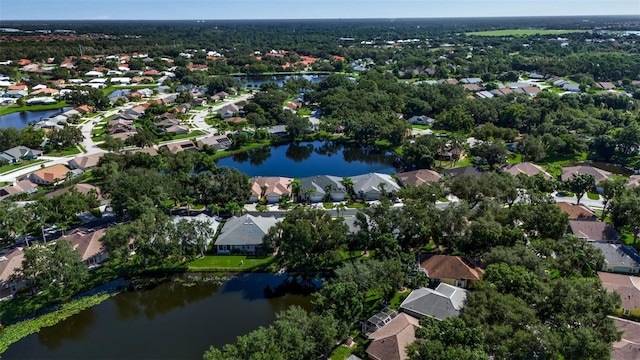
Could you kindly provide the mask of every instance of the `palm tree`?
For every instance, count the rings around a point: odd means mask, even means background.
[[[219,216],[219,213],[222,209],[219,205],[214,203],[209,206],[211,213],[214,214],[215,212],[216,216]]]
[[[187,196],[186,195],[185,200],[187,208],[187,216],[190,216],[191,207],[194,201],[193,197]]]
[[[325,191],[325,199],[327,202],[331,202],[332,198],[331,194],[332,192],[332,191],[336,190],[334,185],[332,184],[327,184],[324,189]]]
[[[299,197],[302,190],[302,187],[300,183],[299,179],[293,179],[288,185],[288,189],[290,187],[294,203],[295,202],[299,202]]]
[[[382,197],[386,197],[387,196],[386,192],[386,188],[387,184],[384,182],[380,182],[378,186]]]
[[[343,217],[346,209],[346,204],[345,206],[344,202],[340,202],[335,206],[337,213],[338,217]]]
[[[266,192],[268,188],[266,185],[263,185],[260,187],[261,191],[259,200],[264,201],[266,201],[265,195],[266,197]]]
[[[230,212],[232,216],[235,216],[237,214],[242,213],[244,208],[236,203],[237,202],[228,202],[225,206],[225,210]]]
[[[352,179],[349,177],[343,177],[342,181],[341,182],[343,186],[344,186],[346,191],[349,196],[354,195],[355,195],[354,186]]]
[[[309,204],[311,203],[311,196],[315,195],[316,194],[316,190],[313,188],[307,188],[304,193],[306,202]]]

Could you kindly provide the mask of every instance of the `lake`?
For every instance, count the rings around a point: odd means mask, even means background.
[[[263,83],[267,83],[269,82],[277,84],[278,86],[282,86],[287,79],[292,78],[303,78],[310,81],[313,85],[325,79],[328,75],[316,75],[306,74],[304,75],[251,75],[240,77],[234,77],[239,81],[243,87],[248,87],[259,88]]]
[[[34,111],[16,112],[1,116],[0,117],[0,128],[10,127],[14,127],[18,129],[21,129],[25,127],[30,123],[34,121],[39,121],[40,119],[49,117],[55,114],[58,114],[66,111],[72,109],[72,107],[66,107],[61,109],[38,111]]]
[[[234,342],[236,337],[250,332],[261,326],[267,326],[275,320],[275,314],[294,304],[311,310],[311,297],[301,295],[265,296],[266,287],[277,292],[283,289],[286,276],[271,274],[238,274],[221,285],[210,283],[198,283],[187,286],[181,282],[169,281],[149,290],[121,293],[92,308],[86,310],[38,333],[29,336],[14,344],[1,356],[5,359],[201,359],[203,354],[211,345],[220,346]]]
[[[252,177],[257,176],[279,176],[295,178],[299,178],[320,175],[330,175],[342,177],[354,176],[374,172],[391,174],[398,171],[394,165],[398,158],[392,153],[372,147],[362,147],[352,144],[345,144],[329,141],[314,141],[295,144],[289,144],[255,149],[218,160],[217,165],[237,168],[240,171]]]

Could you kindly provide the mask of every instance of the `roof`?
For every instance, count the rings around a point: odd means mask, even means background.
[[[353,187],[356,193],[362,192],[366,193],[377,192],[381,192],[380,184],[384,182],[385,186],[384,191],[388,193],[400,190],[400,188],[396,181],[389,174],[375,173],[370,173],[368,174],[360,175],[352,177]]]
[[[32,175],[43,180],[45,182],[52,183],[56,181],[56,179],[61,180],[66,179],[66,174],[71,170],[63,164],[57,164],[50,167],[42,169],[32,173]]]
[[[336,176],[324,175],[318,175],[316,176],[308,177],[299,179],[302,191],[303,192],[308,189],[311,188],[315,190],[315,195],[322,195],[327,194],[325,190],[330,184],[332,187],[331,194],[335,195],[338,194],[346,194],[346,190],[342,183],[342,178]],[[355,188],[355,180],[354,183]]]
[[[92,190],[95,191],[99,200],[102,199],[101,192],[100,188],[90,184],[83,183],[79,183],[72,186],[66,187],[50,192],[45,195],[46,198],[52,198],[52,197],[64,194],[74,189],[79,193],[84,194],[89,194]]]
[[[575,174],[589,174],[594,176],[596,183],[598,183],[606,179],[610,179],[612,177],[612,173],[607,171],[590,166],[580,165],[582,166],[578,166],[562,168],[561,180],[565,181],[571,178]]]
[[[627,189],[638,187],[639,184],[640,186],[640,175],[633,175],[631,176],[630,176],[629,180],[626,186]]]
[[[3,151],[1,152],[14,158],[19,159],[26,156],[30,155],[35,157],[44,155],[43,154],[43,152],[39,150],[34,150],[24,146],[17,146]]]
[[[140,153],[144,153],[154,156],[158,155],[157,151],[156,149],[152,147],[147,147],[149,148],[141,148],[127,151],[132,154]]]
[[[593,241],[614,241],[619,239],[619,235],[609,223],[596,221],[570,220],[569,223],[569,229],[571,233],[577,237]]]
[[[568,214],[570,220],[588,220],[593,221],[597,220],[596,214],[584,205],[578,205],[565,202],[557,202],[556,204],[560,209]]]
[[[274,217],[265,217],[255,216],[248,214],[246,214],[240,217],[234,217],[228,220],[223,226],[221,231],[214,245],[261,245],[263,242],[263,238],[270,228],[276,224],[279,220]]]
[[[186,150],[197,150],[197,148],[193,143],[191,140],[183,140],[185,141],[181,141],[173,143],[166,144],[161,146],[160,149],[165,149],[175,154],[175,153],[180,152]]]
[[[486,174],[483,170],[475,166],[464,166],[466,167],[461,167],[443,170],[443,174],[447,176],[453,177],[464,176],[474,176],[478,177],[483,176]]]
[[[516,177],[519,174],[524,174],[529,176],[533,176],[541,173],[544,178],[548,180],[554,177],[541,167],[533,163],[529,162],[524,162],[516,164],[503,166],[502,170]]]
[[[105,235],[107,229],[103,228],[92,232],[86,232],[81,230],[77,230],[65,236],[60,239],[69,240],[72,247],[81,254],[82,261],[86,261],[92,257],[107,251],[100,239]]]
[[[637,360],[640,356],[640,323],[628,320],[618,318],[614,318],[617,330],[618,330],[623,332],[621,341],[613,343],[612,359],[617,360]]]
[[[75,168],[84,170],[92,168],[98,165],[100,159],[104,153],[96,153],[87,155],[78,156],[73,159],[69,161],[69,165],[71,168]]]
[[[3,252],[0,256],[0,282],[5,282],[9,280],[11,275],[15,272],[15,270],[21,267],[24,257],[24,253],[21,247],[18,247],[7,252]]]
[[[37,185],[27,179],[25,180],[20,180],[2,187],[0,187],[0,201],[9,196],[22,193],[36,191]]]
[[[210,146],[215,148],[228,147],[231,143],[230,139],[225,135],[220,135],[218,136],[211,136],[204,138],[201,139],[197,141],[197,145],[200,147],[204,147],[206,145]]]
[[[415,330],[420,327],[418,319],[406,314],[401,313],[384,326],[370,335],[369,338],[373,340],[366,351],[371,359],[380,360],[402,360],[407,359],[406,348],[407,345],[416,341]]]
[[[415,290],[404,300],[400,307],[401,309],[411,311],[411,312],[441,320],[451,317],[458,316],[465,303],[468,292],[467,290],[444,283],[440,283],[435,290],[422,287]]]
[[[610,291],[615,291],[619,293],[622,300],[622,309],[640,309],[640,277],[627,275],[604,272],[598,272],[598,276],[602,283],[603,287]]]
[[[259,197],[262,193],[262,187],[265,186],[266,190],[264,194],[266,196],[280,196],[292,193],[289,185],[293,179],[284,177],[255,177],[251,179],[251,190],[252,194]]]
[[[396,178],[405,186],[412,185],[423,185],[427,183],[434,182],[438,182],[442,180],[442,176],[438,173],[432,170],[425,169],[417,170],[406,172],[396,174]]]
[[[640,268],[640,256],[636,250],[632,247],[627,245],[606,243],[596,243],[594,242],[590,244],[602,251],[607,265],[611,266]]]
[[[419,266],[426,271],[429,278],[436,279],[456,279],[479,280],[481,279],[484,272],[481,268],[472,265],[470,261],[464,259],[458,256],[440,255],[433,255],[424,260]]]

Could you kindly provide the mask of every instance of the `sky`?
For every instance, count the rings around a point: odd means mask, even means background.
[[[54,0],[0,0],[0,21],[19,20],[138,20],[243,19],[277,19],[398,18],[467,17],[540,16],[585,15],[640,15],[640,0]]]

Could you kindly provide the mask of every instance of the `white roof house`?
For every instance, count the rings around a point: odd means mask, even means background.
[[[375,173],[370,173],[368,174],[360,175],[352,177],[353,187],[355,192],[359,197],[368,199],[369,200],[376,200],[380,198],[383,191],[386,195],[400,190],[400,187],[394,179],[389,174]]]
[[[89,77],[102,77],[105,75],[101,72],[92,70],[84,74],[84,76]]]

